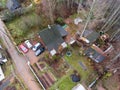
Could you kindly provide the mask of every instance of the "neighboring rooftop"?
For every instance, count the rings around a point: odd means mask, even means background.
[[[105,58],[105,56],[104,56],[92,48],[88,48],[88,49],[84,51],[86,52],[84,52],[86,56],[87,56],[93,60],[94,61],[98,63],[103,61]]]
[[[7,4],[6,5],[8,9],[12,12],[13,12],[17,9],[21,7],[21,4],[17,1],[19,0],[7,0]]]
[[[87,37],[89,35],[94,31],[92,30],[85,30],[83,34],[83,37]]]
[[[66,35],[68,33],[59,25],[54,25],[50,26],[47,28],[41,31],[39,34],[44,43],[47,47],[48,51],[50,51],[54,49],[57,51],[58,51],[58,48],[64,41],[62,37]]]
[[[90,47],[92,48],[104,56],[105,56],[105,54],[103,50],[96,45],[94,44]]]
[[[76,86],[71,89],[73,90],[86,90],[83,85],[79,84],[76,85]]]
[[[100,34],[94,31],[93,32],[86,36],[85,38],[88,40],[89,40],[90,43],[93,43],[94,42],[99,38]]]
[[[1,66],[0,67],[0,80],[1,82],[4,78],[5,79],[4,73],[3,72]]]

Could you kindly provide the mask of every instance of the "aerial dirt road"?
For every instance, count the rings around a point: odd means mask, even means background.
[[[24,56],[20,56],[16,50],[12,42],[8,36],[7,35],[5,29],[4,30],[5,25],[1,20],[0,18],[0,36],[3,41],[4,44],[8,50],[9,54],[10,52],[11,57],[15,64],[16,68],[16,69],[18,73],[24,81],[26,85],[29,90],[41,90],[37,83],[35,81],[34,77],[29,69],[29,67],[27,65],[27,60]]]

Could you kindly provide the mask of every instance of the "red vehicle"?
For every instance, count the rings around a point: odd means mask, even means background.
[[[20,45],[19,46],[20,50],[21,50],[25,53],[29,52],[28,51],[28,48],[26,47],[22,44]]]

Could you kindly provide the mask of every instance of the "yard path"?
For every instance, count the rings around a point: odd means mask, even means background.
[[[32,74],[30,71],[28,66],[27,65],[27,58],[23,56],[20,56],[16,50],[14,45],[10,39],[7,35],[5,29],[6,26],[5,25],[0,18],[0,36],[2,39],[4,44],[8,50],[8,51],[10,54],[10,55],[16,66],[16,69],[18,73],[24,81],[27,86],[29,90],[41,90],[37,83],[36,83]]]

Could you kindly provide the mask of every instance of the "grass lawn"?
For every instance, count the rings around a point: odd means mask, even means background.
[[[8,0],[0,0],[0,7],[1,5],[4,9],[6,6],[6,1]]]
[[[8,86],[7,86],[5,90],[9,90],[9,89],[9,88],[13,88],[11,89],[10,90],[22,90],[23,90],[23,89],[18,81],[15,77],[12,77]],[[27,90],[27,89],[26,88],[26,90]]]
[[[1,65],[4,72],[5,77],[8,77],[11,73],[11,62],[7,57],[7,61],[8,60],[5,64]],[[4,50],[1,50],[1,52],[4,56],[8,57],[6,56],[5,47],[3,43],[3,41],[4,40],[0,39],[0,44]]]
[[[71,90],[71,88],[72,88],[77,84],[73,82],[72,82],[71,78],[69,76],[65,78],[64,79],[63,81],[59,83],[58,88],[60,90]]]
[[[63,76],[62,78],[58,79],[58,81],[48,90],[56,90],[54,89],[63,90],[71,90],[71,88],[72,88],[77,84],[73,82],[72,81],[70,77],[70,74],[73,72],[69,71],[68,74]]]
[[[10,60],[9,60],[5,63],[6,64],[2,66],[2,67],[4,71],[5,77],[8,77],[11,73],[12,75],[11,66],[12,66]]]
[[[77,70],[81,77],[81,81],[78,83],[82,83],[86,84],[89,76],[90,75],[95,72],[93,70],[93,69],[90,65],[90,63],[88,59],[84,56],[79,55],[79,48],[78,47],[74,47],[76,48],[72,49],[72,55],[69,57],[65,55],[63,58],[64,58],[71,67],[71,68],[67,74],[68,75],[64,75],[62,78],[58,79],[58,81],[48,90],[56,90],[54,89],[58,88],[58,90],[71,90],[77,83],[72,82],[71,78],[70,77],[71,74],[73,74],[73,71],[76,70]],[[87,68],[87,70],[86,71],[82,69],[82,68],[79,63],[80,61],[85,64],[85,65]],[[93,78],[91,78],[91,81],[95,79]]]
[[[81,81],[85,81],[90,74],[95,72],[93,70],[93,69],[90,65],[90,63],[88,59],[84,56],[79,55],[79,48],[78,47],[72,50],[72,55],[70,57],[65,55],[64,57],[66,61],[70,64],[73,70],[77,70],[79,73],[81,77]],[[81,62],[86,66],[87,70],[86,71],[82,69],[82,68],[79,63],[80,62]]]

